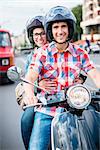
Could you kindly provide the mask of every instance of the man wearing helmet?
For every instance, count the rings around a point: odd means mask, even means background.
[[[62,95],[61,90],[66,87],[73,85],[75,78],[80,75],[81,70],[82,70],[93,79],[94,82],[99,89],[100,87],[100,74],[95,68],[93,64],[92,64],[86,51],[71,43],[69,42],[72,38],[75,28],[76,19],[72,12],[65,7],[59,6],[53,8],[46,14],[44,24],[45,25],[45,29],[49,42],[51,42],[48,46],[44,46],[40,49],[39,54],[37,54],[35,61],[32,62],[27,73],[25,78],[29,81],[34,83],[37,78],[40,77],[41,79],[46,78],[51,80],[55,79],[56,81],[56,89],[52,90],[51,89],[51,94],[59,95],[59,97]],[[34,123],[30,140],[29,146],[29,150],[47,150],[48,146],[50,142],[51,124],[53,117],[57,114],[63,111],[65,109],[62,107],[58,107],[58,108],[55,106],[51,107],[40,107],[36,108],[35,112]],[[38,99],[43,102],[44,102],[50,99],[46,96],[46,91],[41,91],[36,97],[32,91],[33,87],[24,83],[25,91],[27,94],[28,99],[27,104],[32,104],[32,103],[36,104],[38,101]]]

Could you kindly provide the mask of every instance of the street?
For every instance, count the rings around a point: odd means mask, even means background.
[[[18,105],[15,99],[15,88],[17,84],[18,83],[13,83],[15,84],[0,85],[0,150],[25,150],[23,144],[21,136],[20,127],[20,122],[21,116],[23,111],[21,109]],[[100,60],[100,54],[93,54],[92,53],[91,58],[96,65],[96,66],[100,71],[100,63],[99,58]],[[17,57],[16,58],[16,65],[22,67],[23,69],[24,65],[25,61],[24,62],[26,56],[21,57],[21,56]],[[95,88],[94,84],[92,83],[90,79],[87,79],[88,85]]]
[[[20,107],[18,105],[15,99],[15,88],[17,84],[16,82],[15,84],[11,84],[3,85],[0,86],[0,150],[25,150],[23,144],[21,136],[20,127],[20,121],[22,113],[22,111]],[[23,58],[21,57],[16,57],[16,65],[21,67],[22,69],[24,65]]]

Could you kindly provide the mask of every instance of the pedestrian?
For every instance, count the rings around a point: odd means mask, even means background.
[[[90,42],[86,37],[86,41],[85,39],[86,43],[86,46],[88,54],[89,52],[90,54],[91,50],[90,46],[91,46]]]

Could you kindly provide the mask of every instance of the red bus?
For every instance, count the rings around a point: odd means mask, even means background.
[[[7,76],[7,72],[8,68],[14,65],[14,54],[12,46],[11,36],[9,32],[9,31],[2,29],[0,29],[0,84],[1,84],[6,81],[10,81],[9,80]]]

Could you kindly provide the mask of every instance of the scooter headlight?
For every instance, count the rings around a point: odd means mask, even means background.
[[[68,100],[68,104],[72,107],[77,109],[81,109],[85,108],[90,104],[91,100],[91,95],[89,90],[84,86],[80,84],[73,86],[69,88],[67,92]]]

